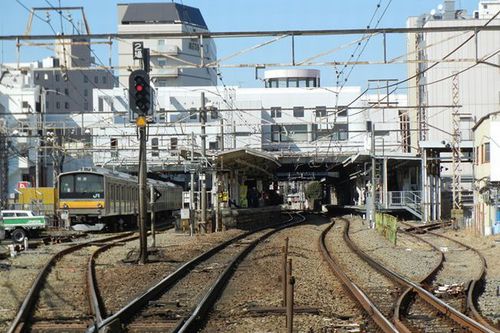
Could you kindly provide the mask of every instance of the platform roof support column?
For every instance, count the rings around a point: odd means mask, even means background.
[[[427,184],[428,180],[427,171],[427,150],[423,148],[422,153],[421,178],[421,188],[422,192],[421,196],[422,218],[423,223],[427,223],[429,220],[429,212],[428,191],[429,189]]]
[[[387,176],[388,172],[388,161],[387,157],[384,157],[383,162],[383,193],[382,198],[384,206],[387,209],[389,207],[388,198],[388,180]]]

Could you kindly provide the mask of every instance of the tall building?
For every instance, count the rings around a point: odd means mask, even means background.
[[[37,163],[38,131],[37,131],[41,115],[41,89],[33,84],[33,73],[10,69],[2,66],[0,80],[0,199],[0,204],[5,205],[9,197],[15,196],[16,185],[23,180],[35,184],[36,167],[41,167]]]
[[[461,177],[460,185],[456,189],[460,196],[466,219],[472,217],[472,206],[473,170],[471,162],[473,149],[472,140],[472,128],[477,120],[489,113],[499,109],[500,79],[498,72],[500,57],[496,55],[499,45],[498,31],[480,31],[487,24],[492,26],[500,24],[500,17],[487,23],[500,9],[500,0],[479,1],[478,10],[471,16],[465,10],[457,8],[455,0],[446,0],[438,8],[418,17],[410,17],[407,22],[408,27],[473,27],[468,31],[460,31],[417,33],[408,34],[407,48],[408,52],[408,75],[411,79],[408,83],[408,97],[409,105],[416,105],[421,107],[410,111],[411,147],[432,150],[433,158],[441,160],[441,168],[438,173],[443,182],[443,217],[449,216],[451,206],[453,178]],[[451,163],[453,155],[452,149],[457,141],[460,148],[460,163],[455,174]],[[473,36],[476,26],[478,31],[477,38]]]
[[[137,34],[137,37],[120,39],[118,43],[119,65],[119,75],[120,85],[128,86],[128,78],[130,71],[141,68],[139,60],[133,60],[132,42],[143,42],[144,48],[149,48],[151,57],[151,69],[150,76],[156,87],[175,86],[204,86],[217,85],[217,74],[214,68],[195,68],[202,63],[209,63],[216,60],[216,48],[213,39],[162,37],[145,38],[141,35],[152,33],[185,33],[208,32],[208,28],[199,9],[176,3],[135,3],[131,4],[118,4],[118,33]],[[189,66],[192,68],[179,68],[179,66]]]
[[[34,84],[42,87],[45,91],[45,99],[44,112],[51,115],[88,112],[94,110],[92,94],[94,89],[111,89],[114,85],[114,76],[112,72],[108,70],[94,67],[95,58],[91,56],[91,47],[88,39],[82,37],[71,41],[67,40],[63,40],[57,41],[55,47],[56,53],[55,57],[46,58],[36,64],[33,69],[34,73]]]

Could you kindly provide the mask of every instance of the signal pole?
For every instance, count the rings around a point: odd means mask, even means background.
[[[140,236],[139,237],[140,243],[139,264],[145,264],[147,261],[147,232],[146,227],[148,198],[146,197],[147,189],[147,181],[146,177],[147,173],[146,150],[147,134],[148,121],[146,117],[152,115],[153,109],[151,98],[151,92],[149,74],[149,49],[142,49],[142,61],[144,70],[136,70],[131,73],[129,77],[129,106],[131,110],[131,117],[137,114],[136,123],[138,135],[140,144],[139,149],[139,169],[138,176],[139,198],[139,205],[138,224]]]

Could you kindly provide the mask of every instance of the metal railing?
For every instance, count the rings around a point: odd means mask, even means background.
[[[388,191],[388,205],[391,207],[400,207],[404,208],[405,207],[410,209],[414,211],[419,214],[421,214],[421,193],[418,191]]]

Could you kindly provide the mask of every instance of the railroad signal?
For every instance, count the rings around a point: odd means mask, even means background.
[[[135,70],[130,74],[129,79],[129,106],[132,112],[140,116],[152,115],[152,100],[150,82],[149,75],[146,71],[142,70]]]

